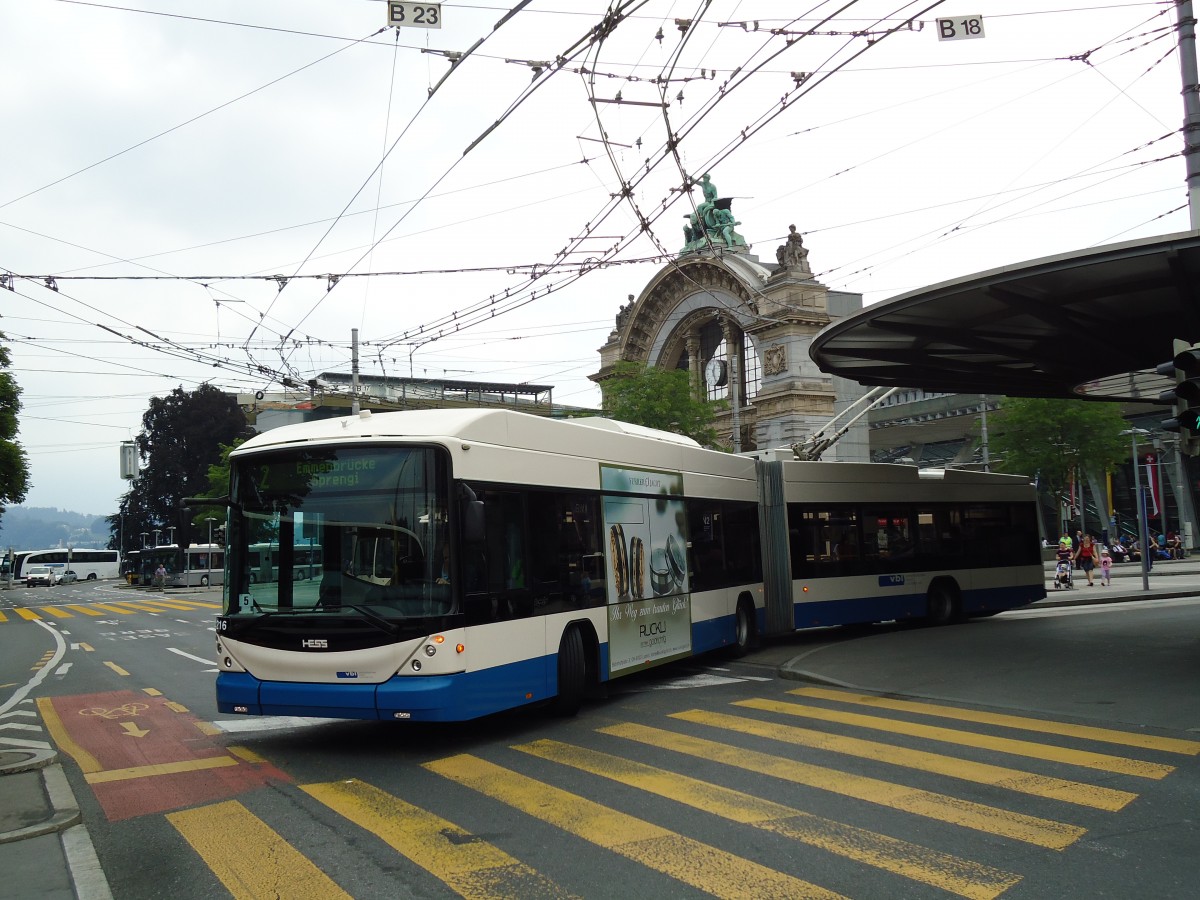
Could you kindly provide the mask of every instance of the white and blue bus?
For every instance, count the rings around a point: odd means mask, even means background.
[[[258,435],[231,454],[225,607],[217,626],[217,702],[222,713],[427,721],[463,720],[546,700],[568,714],[596,684],[663,663],[718,649],[744,654],[759,634],[838,624],[905,619],[941,624],[1016,608],[1045,596],[1033,487],[1020,477],[952,471],[933,476],[902,465],[795,462],[776,452],[742,456],[705,450],[687,438],[603,419],[555,420],[500,410],[430,410],[347,417],[280,428]],[[272,548],[271,578],[264,578],[264,547]]]
[[[222,585],[224,573],[224,548],[216,544],[193,544],[173,556],[175,569],[171,573],[168,584],[176,587]]]
[[[54,549],[30,551],[21,551],[14,554],[13,579],[21,580],[23,568],[34,565],[47,565],[56,571],[56,577],[61,577],[62,572],[70,570],[75,572],[79,580],[91,580],[117,578],[120,572],[121,558],[118,550],[74,549]]]

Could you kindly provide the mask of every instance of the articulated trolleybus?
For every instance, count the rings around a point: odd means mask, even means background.
[[[1045,596],[1032,486],[1018,477],[951,471],[932,476],[909,466],[792,461],[774,452],[738,456],[704,449],[685,437],[602,419],[558,421],[501,410],[430,410],[353,416],[280,428],[257,436],[231,454],[226,600],[217,628],[217,702],[222,713],[432,721],[462,720],[545,700],[567,714],[598,684],[650,666],[721,648],[743,654],[759,634],[856,622],[920,619],[936,625],[1015,608]],[[278,549],[276,579],[257,578],[254,557],[264,543]],[[318,572],[291,557],[306,547],[321,547]]]

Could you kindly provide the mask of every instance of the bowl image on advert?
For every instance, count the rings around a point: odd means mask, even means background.
[[[667,552],[663,547],[653,549],[651,554],[650,565],[651,586],[655,595],[662,595],[671,591],[675,583],[671,570]]]
[[[679,543],[672,534],[668,536],[666,548],[667,554],[667,559],[672,579],[676,587],[681,586],[684,582],[686,571],[686,563]]]

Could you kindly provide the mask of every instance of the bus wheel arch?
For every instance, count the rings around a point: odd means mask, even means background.
[[[206,574],[201,576],[200,581],[200,585],[203,587],[209,587],[209,576]]]
[[[926,596],[926,613],[922,620],[924,624],[932,626],[942,626],[961,620],[961,594],[956,580],[946,577],[934,578],[929,587]]]
[[[757,621],[754,603],[752,597],[747,593],[743,593],[738,599],[735,611],[734,634],[734,640],[728,649],[729,655],[735,658],[739,658],[745,655],[752,647],[756,646],[758,638],[757,631]]]
[[[95,572],[91,572],[86,576],[86,580],[90,581],[98,579]]]
[[[569,623],[561,636],[557,659],[557,694],[551,702],[550,709],[554,715],[566,717],[575,715],[589,689],[596,683],[598,644],[594,630],[590,622],[583,621]]]

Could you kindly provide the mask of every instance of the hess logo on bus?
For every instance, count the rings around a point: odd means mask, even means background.
[[[328,649],[328,639],[301,639],[301,645],[302,649]]]

